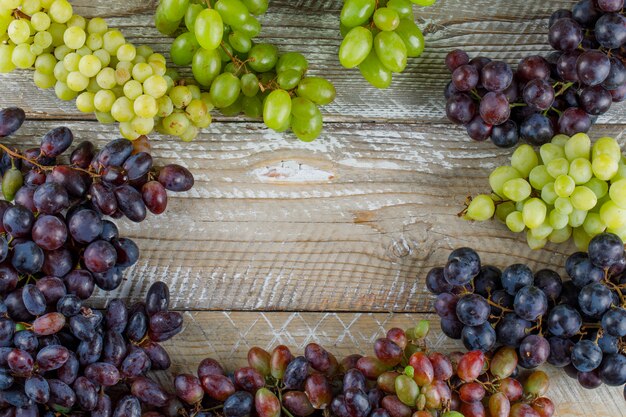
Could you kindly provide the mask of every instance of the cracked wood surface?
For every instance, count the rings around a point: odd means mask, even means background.
[[[311,145],[299,142],[293,136],[270,133],[260,122],[221,117],[194,142],[186,144],[154,136],[154,156],[159,164],[175,162],[188,166],[196,176],[196,187],[188,193],[171,196],[167,213],[138,225],[126,221],[119,224],[123,234],[136,240],[142,252],[140,262],[128,273],[126,282],[113,294],[97,293],[93,302],[102,307],[108,295],[139,300],[153,281],[162,279],[171,286],[173,308],[186,311],[186,331],[168,344],[178,371],[191,370],[203,356],[216,356],[232,368],[243,363],[248,346],[258,345],[269,348],[284,342],[300,353],[308,341],[318,341],[340,355],[355,351],[371,352],[371,344],[387,327],[407,327],[432,309],[432,298],[426,291],[423,278],[431,267],[443,264],[453,247],[473,246],[487,262],[501,267],[525,261],[536,270],[549,266],[564,274],[562,265],[574,246],[552,245],[541,251],[528,250],[523,236],[513,235],[497,222],[469,223],[456,218],[467,195],[488,191],[487,175],[496,165],[505,164],[512,151],[469,140],[463,129],[449,124],[444,117],[442,91],[450,76],[442,64],[446,52],[457,47],[514,64],[527,54],[547,54],[547,17],[557,8],[570,8],[576,1],[440,0],[435,7],[419,9],[418,22],[427,35],[427,49],[422,57],[410,60],[406,73],[395,75],[391,89],[381,92],[369,86],[356,71],[341,69],[336,56],[339,43],[338,16],[342,0],[272,0],[268,14],[262,18],[264,39],[278,45],[281,50],[303,51],[311,63],[311,73],[329,77],[338,89],[337,101],[323,109],[326,123],[323,135]],[[33,85],[30,73],[22,71],[0,76],[0,108],[16,104],[26,109],[30,119],[10,142],[33,146],[48,129],[61,123],[70,126],[79,140],[90,139],[102,143],[118,136],[116,128],[98,124],[92,116],[78,113],[73,103],[60,102],[51,91],[40,91]],[[132,0],[105,2],[74,0],[75,11],[87,17],[106,17],[111,26],[120,28],[130,41],[167,53],[169,41],[151,26],[156,1]],[[559,416],[625,416],[621,389],[584,390],[557,370],[549,368],[553,383],[550,394],[558,404]],[[626,128],[626,105],[615,105],[594,127],[591,137],[616,136],[623,145]],[[462,349],[461,345],[433,331],[432,345],[447,350]]]

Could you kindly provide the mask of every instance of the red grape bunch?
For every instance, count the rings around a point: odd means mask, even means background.
[[[24,291],[23,300],[26,308],[44,310],[40,316],[25,321],[11,311],[6,301],[0,303],[2,314],[0,321],[0,412],[4,417],[52,417],[60,415],[77,416],[89,413],[94,417],[140,417],[143,409],[159,407],[167,417],[177,417],[176,401],[162,388],[144,375],[149,371],[170,368],[170,357],[159,343],[176,335],[182,328],[182,315],[168,311],[169,291],[165,283],[157,282],[152,285],[144,302],[138,302],[129,308],[119,299],[110,300],[105,311],[91,310],[76,296],[66,291],[65,287],[49,287],[40,292]]]
[[[568,257],[565,268],[571,280],[563,282],[558,273],[549,269],[542,269],[534,274],[525,264],[513,264],[502,270],[489,265],[482,265],[478,254],[470,248],[456,249],[451,253],[445,266],[432,269],[426,277],[427,289],[437,295],[435,310],[440,317],[442,330],[449,337],[462,340],[468,350],[492,351],[498,344],[518,350],[520,367],[531,369],[547,362],[557,367],[562,367],[584,387],[591,389],[601,385],[622,386],[626,384],[626,357],[624,350],[626,339],[626,261],[623,242],[615,234],[603,233],[592,238],[587,252],[578,252]]]
[[[406,331],[398,328],[391,329],[374,344],[374,356],[350,355],[340,361],[318,344],[312,343],[306,346],[303,356],[295,356],[285,345],[277,346],[271,353],[258,347],[251,348],[248,354],[248,365],[228,374],[218,362],[210,358],[204,359],[198,366],[197,375],[187,374],[177,375],[174,380],[175,391],[184,409],[180,414],[194,417],[245,417],[255,415],[262,417],[304,417],[311,416],[360,417],[474,417],[485,416],[488,410],[492,417],[551,417],[555,410],[551,400],[543,396],[547,391],[549,383],[546,373],[534,371],[521,380],[517,367],[518,357],[513,349],[503,348],[491,358],[479,351],[446,355],[427,349],[423,339],[428,331],[428,321],[421,321],[417,326]]]
[[[28,296],[42,299],[41,292],[50,289],[64,290],[82,299],[88,299],[96,287],[109,291],[118,287],[123,279],[123,270],[133,265],[139,257],[139,249],[131,239],[120,237],[116,224],[104,217],[118,218],[124,216],[135,222],[143,221],[148,211],[158,215],[165,210],[167,203],[167,190],[178,192],[189,190],[193,184],[193,177],[189,171],[178,165],[169,165],[159,169],[154,167],[146,140],[131,141],[120,139],[109,142],[98,152],[90,141],[81,142],[71,153],[68,163],[61,163],[62,154],[72,146],[73,134],[67,127],[57,127],[45,134],[39,147],[20,151],[0,143],[1,158],[2,190],[5,200],[0,200],[0,291],[11,314],[21,321],[29,320],[43,313],[40,308],[26,308],[22,299]],[[16,108],[0,110],[0,137],[9,136],[21,126],[25,117],[23,110]]]
[[[464,125],[471,139],[482,141],[489,138],[499,147],[512,147],[522,139],[533,145],[541,145],[548,142],[557,132],[570,136],[579,133],[586,133],[598,116],[607,112],[613,102],[620,102],[626,99],[626,17],[624,13],[624,0],[581,0],[570,10],[561,9],[553,13],[549,21],[549,43],[556,51],[545,58],[537,55],[525,57],[519,63],[515,72],[507,63],[480,56],[471,59],[463,50],[454,50],[446,56],[446,66],[452,73],[452,78],[445,90],[447,116],[452,122]]]

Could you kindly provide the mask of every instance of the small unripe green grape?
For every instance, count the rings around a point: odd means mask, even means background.
[[[330,103],[335,99],[336,93],[335,87],[326,79],[319,77],[306,77],[299,83],[297,91],[298,96],[306,98],[318,105],[326,105]]]
[[[563,243],[570,239],[570,238],[572,234],[572,228],[568,225],[566,225],[566,226],[560,229],[556,229],[552,232],[548,238],[548,242],[549,241],[553,243]]]
[[[398,26],[400,22],[400,17],[397,11],[393,9],[386,7],[380,7],[374,12],[373,17],[373,22],[380,30],[385,31],[391,31],[395,30]]]
[[[84,92],[79,94],[76,100],[76,106],[78,110],[84,113],[91,113],[95,111],[94,100],[95,94],[91,92]]]
[[[601,154],[592,160],[592,169],[594,174],[597,178],[605,181],[609,181],[618,171],[618,163],[615,159],[608,155],[604,154]]]
[[[588,212],[583,210],[573,209],[573,210],[569,215],[569,220],[568,224],[572,227],[574,228],[582,226]]]
[[[103,34],[108,31],[108,26],[105,20],[101,18],[97,17],[90,19],[87,25],[87,32],[90,33]]]
[[[241,85],[242,83],[241,89],[244,96],[248,97],[252,97],[256,96],[259,90],[259,81],[257,76],[253,73],[244,74],[241,78]]]
[[[561,229],[567,226],[569,221],[568,215],[561,212],[555,209],[550,211],[549,218],[550,225],[555,229]]]
[[[547,143],[541,146],[539,151],[543,164],[547,165],[547,164],[556,159],[565,158],[565,152],[562,146],[558,146],[553,142]]]
[[[346,68],[353,68],[358,66],[365,60],[372,50],[373,44],[373,36],[370,30],[361,26],[357,26],[349,31],[341,43],[339,51],[339,60],[342,66]]]
[[[93,77],[97,75],[100,71],[102,65],[99,59],[93,55],[86,55],[80,59],[78,67],[80,72],[87,77]]]
[[[59,99],[67,101],[72,100],[76,97],[78,93],[68,88],[68,87],[64,82],[58,81],[55,85],[55,93]]]
[[[134,101],[136,98],[140,96],[143,92],[142,84],[139,82],[135,80],[129,80],[123,87],[123,91],[125,96]]]
[[[560,175],[555,179],[554,183],[554,187],[556,194],[560,197],[569,197],[573,192],[576,186],[573,179],[567,175]]]
[[[503,187],[506,182],[512,179],[523,177],[516,169],[511,166],[501,166],[494,169],[491,173],[489,177],[489,182],[490,186],[494,193],[501,197],[505,197],[503,191]]]
[[[406,68],[408,55],[406,47],[401,37],[394,32],[384,32],[384,31],[377,34],[374,39],[374,49],[378,58],[384,66],[392,72],[400,73]]]
[[[111,114],[114,119],[119,122],[130,122],[135,116],[133,106],[133,102],[125,96],[121,96],[116,99],[111,108]]]
[[[116,100],[115,94],[110,90],[101,90],[95,93],[94,101],[94,105],[97,111],[105,113],[109,113],[113,105]]]
[[[572,237],[576,246],[578,250],[583,251],[587,251],[589,243],[592,237],[585,232],[584,228],[578,227],[573,229]]]
[[[495,205],[490,195],[479,195],[474,197],[468,206],[466,212],[465,216],[469,219],[480,221],[484,221],[489,219],[493,217],[495,210]]]
[[[157,101],[158,111],[157,116],[162,118],[168,116],[173,112],[174,108],[174,106],[169,96],[165,95],[157,99]]]
[[[287,70],[278,74],[277,78],[277,82],[281,89],[287,90],[291,90],[297,87],[300,82],[301,78],[301,72],[294,70]]]
[[[253,46],[248,53],[248,59],[251,61],[247,64],[255,71],[260,72],[266,72],[271,70],[277,64],[278,56],[277,48],[273,45],[265,43],[261,43]]]
[[[532,187],[537,190],[540,190],[548,183],[553,181],[553,178],[549,174],[545,165],[538,165],[532,169],[529,173],[528,180]]]
[[[13,167],[5,172],[2,179],[2,192],[7,201],[13,201],[18,190],[22,187],[23,183],[23,176],[20,170]]]
[[[398,375],[395,380],[395,391],[400,401],[409,406],[414,406],[416,402],[420,389],[415,381],[410,377],[406,375]]]
[[[570,163],[567,159],[563,158],[556,158],[549,162],[546,166],[548,172],[552,177],[556,179],[559,175],[566,175],[569,171],[569,167]]]
[[[158,111],[158,107],[155,98],[149,95],[145,94],[136,98],[133,104],[134,113],[141,118],[151,118],[155,117]]]
[[[73,10],[71,4],[66,0],[55,0],[50,6],[48,13],[53,21],[59,23],[65,23],[70,20],[73,15]]]
[[[537,239],[533,236],[532,231],[533,230],[527,230],[527,234],[526,235],[527,239],[527,243],[530,249],[534,250],[538,250],[542,248],[546,245],[547,241],[547,239]]]
[[[593,191],[597,198],[600,199],[604,197],[607,193],[609,189],[608,183],[595,177],[593,178],[583,185],[585,186]]]
[[[539,161],[537,154],[532,146],[526,144],[522,144],[515,150],[511,157],[511,166],[515,168],[521,174],[522,178],[528,178],[530,171],[538,165]]]
[[[291,98],[286,91],[278,89],[271,92],[266,98],[264,103],[263,116],[264,123],[270,128],[275,130],[279,130],[289,123],[291,114]]]
[[[560,213],[568,215],[574,210],[573,206],[569,198],[559,197],[555,200],[554,205],[555,209],[559,211]]]
[[[524,224],[531,229],[539,226],[545,221],[547,213],[547,208],[544,202],[539,199],[535,198],[530,198],[524,203],[523,212],[522,210]]]
[[[570,200],[574,208],[578,210],[588,211],[592,209],[596,206],[597,202],[597,198],[592,190],[584,186],[577,186],[571,195]]]
[[[57,80],[52,74],[46,74],[36,70],[33,74],[33,78],[34,84],[39,88],[44,89],[53,88]]]
[[[54,74],[54,69],[57,63],[56,59],[53,55],[48,53],[49,54],[43,54],[37,57],[34,65],[36,70],[42,73],[47,74]]]
[[[86,89],[89,83],[89,78],[77,71],[73,71],[68,74],[66,81],[67,86],[73,91],[80,92]]]
[[[137,116],[131,122],[131,127],[140,135],[147,135],[151,133],[154,128],[154,120],[152,117],[148,118],[144,118]]]
[[[340,22],[344,25],[351,28],[357,26],[359,26],[367,22],[374,12],[376,7],[376,0],[345,0],[340,15]]]
[[[78,49],[82,47],[85,43],[86,39],[86,34],[84,30],[79,27],[68,27],[63,36],[64,43],[71,49]]]
[[[301,54],[296,52],[288,52],[281,55],[277,61],[275,69],[278,74],[286,70],[294,70],[298,71],[303,74],[308,68],[308,62],[305,57]]]
[[[495,208],[495,215],[497,219],[504,223],[505,222],[508,215],[513,212],[516,211],[515,203],[510,201],[506,201],[508,202],[500,202]]]
[[[403,41],[407,49],[407,57],[419,57],[423,52],[425,47],[425,43],[423,34],[412,18],[403,18],[395,31]]]
[[[165,133],[176,136],[180,136],[186,131],[190,124],[190,122],[185,113],[175,112],[170,115],[162,119],[162,125]]]
[[[503,186],[503,190],[504,196],[513,201],[517,202],[526,200],[530,195],[532,190],[530,184],[525,180],[521,178],[518,178],[507,181]]]
[[[581,158],[590,159],[591,143],[589,136],[584,133],[578,133],[571,137],[565,144],[564,148],[565,154],[567,159],[571,161],[577,158]]]
[[[606,230],[606,225],[602,221],[599,213],[589,212],[584,221],[582,226],[586,233],[590,236],[594,236],[603,232]]]

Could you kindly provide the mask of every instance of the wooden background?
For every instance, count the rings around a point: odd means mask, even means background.
[[[446,122],[442,92],[449,76],[442,62],[447,51],[458,47],[515,64],[526,54],[547,54],[547,18],[554,9],[573,6],[574,1],[510,0],[440,0],[436,6],[419,10],[418,22],[428,36],[424,56],[411,60],[405,74],[395,76],[391,89],[381,92],[369,86],[356,71],[341,69],[336,56],[340,40],[338,23],[341,0],[272,0],[269,13],[262,18],[264,39],[278,45],[282,51],[303,51],[311,63],[311,73],[331,78],[338,91],[337,101],[325,108],[325,133],[312,144],[300,143],[294,136],[271,133],[258,121],[216,117],[216,122],[191,144],[154,136],[154,155],[160,164],[175,162],[188,166],[197,178],[194,190],[171,198],[167,213],[138,225],[126,221],[120,226],[125,235],[136,240],[142,251],[141,258],[115,296],[138,300],[153,281],[162,280],[170,284],[174,308],[186,311],[186,331],[169,344],[176,371],[191,370],[205,356],[217,357],[231,367],[242,363],[248,348],[256,344],[268,348],[284,342],[300,352],[309,341],[319,341],[338,354],[370,351],[372,342],[389,326],[407,326],[423,317],[432,318],[432,298],[425,289],[424,276],[431,267],[442,265],[451,249],[470,245],[479,251],[485,262],[501,266],[524,261],[534,268],[552,267],[559,270],[574,246],[552,245],[541,251],[528,250],[523,236],[514,236],[499,222],[472,223],[456,219],[467,195],[488,191],[487,176],[492,168],[506,162],[512,151],[469,140],[462,129]],[[46,130],[61,123],[70,126],[77,138],[103,142],[119,136],[115,127],[98,124],[92,116],[78,113],[72,103],[61,103],[51,91],[38,91],[26,71],[0,76],[0,107],[16,105],[27,109],[29,120],[12,141],[34,145]],[[86,17],[105,16],[111,26],[119,27],[130,41],[166,52],[170,43],[151,26],[156,1],[128,0],[97,1],[74,0],[75,10]],[[554,381],[549,395],[558,403],[558,416],[626,417],[621,389],[584,390],[558,370],[550,369]],[[626,106],[615,105],[592,130],[592,137],[611,135],[622,140],[626,127]],[[463,347],[434,330],[431,345],[452,351]],[[100,292],[94,302],[103,306],[108,295]]]

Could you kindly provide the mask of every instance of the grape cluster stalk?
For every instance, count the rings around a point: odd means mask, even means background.
[[[80,142],[68,156],[67,163],[63,163],[64,153],[70,149],[74,140],[71,130],[66,127],[56,127],[42,137],[39,147],[21,150],[0,143],[0,173],[2,177],[1,187],[5,200],[0,200],[0,291],[10,315],[18,320],[29,320],[46,312],[46,303],[41,303],[47,293],[59,295],[53,302],[66,293],[79,300],[85,300],[91,296],[96,287],[109,292],[120,286],[124,278],[124,270],[135,264],[139,256],[139,249],[131,239],[120,237],[117,226],[110,219],[125,217],[134,222],[141,222],[147,217],[147,213],[162,214],[167,207],[167,191],[181,192],[189,190],[194,184],[193,175],[185,168],[175,164],[154,168],[147,138],[132,141],[125,139],[112,140],[99,150],[89,141]],[[8,108],[0,111],[0,137],[7,137],[19,129],[25,118],[24,110],[17,108]]]
[[[521,139],[533,145],[543,145],[558,133],[571,136],[577,133],[587,133],[596,118],[609,110],[613,102],[620,102],[626,100],[626,18],[623,0],[580,0],[571,10],[561,9],[554,12],[549,19],[548,42],[556,51],[545,57],[533,55],[523,58],[515,71],[505,62],[478,56],[471,59],[464,50],[454,50],[446,56],[446,66],[453,75],[445,90],[447,116],[452,122],[464,125],[470,138],[481,142],[489,138],[495,145],[505,148],[515,146]]]
[[[462,340],[467,349],[489,352],[497,346],[503,346],[518,354],[520,367],[532,369],[547,363],[563,369],[584,388],[593,389],[605,384],[611,386],[624,386],[626,395],[626,261],[623,241],[615,234],[604,233],[592,238],[587,252],[576,252],[568,258],[565,267],[570,280],[564,281],[555,270],[543,269],[535,273],[525,264],[513,264],[502,270],[490,265],[482,265],[479,255],[471,248],[460,248],[452,251],[445,266],[433,268],[426,277],[427,288],[436,295],[435,310],[441,319],[441,328],[448,337]]]
[[[558,134],[548,143],[542,145],[538,152],[528,144],[520,145],[511,156],[511,163],[497,168],[488,176],[492,194],[482,194],[470,199],[465,208],[459,215],[469,220],[484,221],[495,217],[516,233],[526,232],[526,240],[531,249],[543,248],[548,242],[563,243],[572,238],[579,250],[586,250],[591,238],[605,231],[615,234],[626,240],[626,161],[616,140],[609,137],[602,137],[592,144],[588,134],[580,133],[570,137]]]
[[[334,85],[322,77],[307,75],[308,62],[302,54],[295,52],[280,53],[276,46],[253,40],[261,33],[261,26],[256,16],[264,14],[268,8],[268,0],[161,0],[155,15],[155,25],[160,32],[166,35],[179,34],[171,45],[170,54],[173,62],[179,66],[190,66],[196,83],[206,91],[211,104],[226,116],[234,116],[242,113],[251,118],[262,118],[266,126],[278,132],[283,132],[289,129],[302,141],[310,142],[320,135],[323,125],[322,115],[318,107],[333,103],[336,94]],[[168,123],[164,123],[164,132],[169,133]]]
[[[432,6],[437,0],[346,0],[340,13],[340,29],[343,39],[338,53],[340,64],[346,68],[358,68],[365,79],[372,85],[383,90],[392,84],[392,73],[400,73],[404,71],[407,65],[408,58],[418,57],[423,53],[425,45],[423,34],[416,24],[412,5]]]

